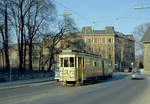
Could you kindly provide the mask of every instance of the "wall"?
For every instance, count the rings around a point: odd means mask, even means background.
[[[150,71],[150,43],[144,43],[144,71]]]

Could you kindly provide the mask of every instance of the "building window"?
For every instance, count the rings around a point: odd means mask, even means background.
[[[103,47],[99,46],[97,50],[100,51],[104,50],[103,49]]]
[[[112,43],[112,38],[108,38],[108,43]]]
[[[101,53],[99,56],[102,57]]]
[[[98,38],[98,42],[99,44],[102,43],[102,39],[100,38]]]
[[[93,49],[90,47],[88,47],[88,50],[91,51]]]
[[[102,43],[105,43],[105,38],[102,38]]]
[[[112,57],[109,53],[109,57],[107,58],[111,59]]]
[[[91,43],[93,41],[90,39],[88,39],[88,43]]]
[[[113,51],[113,47],[109,46],[108,45],[108,50],[111,51]]]
[[[93,65],[95,68],[97,66],[97,62],[94,62]]]

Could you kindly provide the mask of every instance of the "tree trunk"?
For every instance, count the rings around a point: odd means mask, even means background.
[[[50,71],[53,63],[54,61],[54,51],[53,53],[54,49],[54,45],[52,45],[50,50],[49,51],[50,57],[49,62],[49,66],[48,71]]]
[[[22,68],[23,62],[23,49],[22,51],[23,47],[22,49],[22,43],[20,46],[19,55],[19,59],[20,63],[19,64],[19,70],[22,75],[23,73],[23,66]]]
[[[4,54],[4,50],[2,48],[2,57],[3,63],[2,67],[4,70],[5,63]]]
[[[23,73],[23,66],[22,68],[23,64],[23,48],[24,34],[24,22],[23,9],[23,1],[21,1],[20,6],[20,11],[21,19],[20,17],[21,21],[21,41],[19,55],[20,62],[19,66],[19,70],[21,73],[22,75]]]
[[[42,61],[43,55],[43,45],[40,46],[40,51],[39,64],[39,71],[42,70],[43,71],[41,66],[43,65],[43,59]]]
[[[33,42],[32,44],[32,39],[30,39],[29,44],[29,69],[32,70],[32,48]]]
[[[27,42],[25,40],[24,51],[24,56],[22,57],[24,57],[23,70],[27,69],[26,68],[26,56],[27,46]]]
[[[49,66],[48,71],[51,71],[51,68],[54,60],[53,55],[53,53],[51,53],[49,62]]]
[[[8,15],[7,10],[7,2],[5,5],[5,38],[3,39],[5,39],[3,43],[4,46],[5,58],[6,65],[5,70],[8,71],[10,70],[10,66],[9,57],[8,44],[8,17],[7,13]]]

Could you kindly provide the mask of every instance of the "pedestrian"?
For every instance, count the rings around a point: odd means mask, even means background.
[[[143,63],[141,61],[139,64],[139,68],[142,69],[143,69]]]

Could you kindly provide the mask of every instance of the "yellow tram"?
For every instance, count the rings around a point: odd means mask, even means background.
[[[82,52],[74,50],[67,49],[65,50],[64,50],[60,53],[59,58],[60,67],[59,70],[59,81],[64,83],[65,84],[76,84],[78,83],[83,84],[85,80],[86,81],[90,79],[99,79],[103,77],[111,77],[113,72],[111,60],[107,59],[105,59],[101,58],[101,56],[93,54]]]

